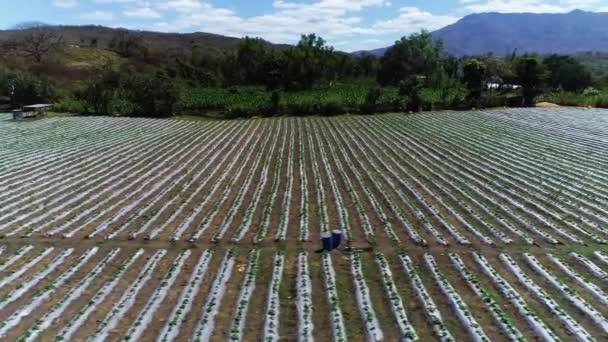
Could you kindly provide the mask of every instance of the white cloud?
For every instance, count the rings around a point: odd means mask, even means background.
[[[70,8],[77,7],[79,4],[77,0],[53,0],[52,3],[53,6],[57,7],[66,8]]]
[[[561,4],[565,5],[569,7],[575,6],[574,7],[578,6],[583,7],[587,7],[592,6],[601,5],[602,0],[560,0],[560,4]]]
[[[584,9],[592,9],[601,1],[595,0],[562,0],[558,1],[538,0],[460,0],[466,10],[470,12],[490,12],[513,13],[529,12],[530,13],[561,13],[570,11],[577,8]]]
[[[127,3],[133,3],[141,1],[139,0],[92,0],[93,3],[104,4],[110,4]]]
[[[250,17],[242,17],[229,8],[216,7],[207,2],[192,0],[170,0],[158,4],[157,9],[176,12],[177,16],[172,22],[157,23],[155,27],[164,31],[170,30],[187,30],[191,29],[233,36],[259,36],[271,41],[287,43],[292,42],[304,33],[316,32],[327,39],[352,37],[363,34],[370,35],[376,35],[378,30],[362,26],[363,19],[358,14],[368,7],[377,6],[391,6],[391,3],[384,0],[321,0],[306,3],[281,0],[276,0],[272,3],[274,12]]]
[[[123,14],[128,17],[147,18],[160,18],[161,16],[158,12],[154,10],[149,7],[142,7],[140,8],[131,8],[123,11]]]
[[[111,5],[113,11],[129,18],[152,19],[160,19],[154,22],[142,25],[135,20],[131,23],[135,28],[169,32],[185,32],[200,31],[239,37],[246,36],[256,36],[278,43],[294,43],[301,34],[315,32],[328,40],[332,44],[347,46],[350,51],[374,44],[381,46],[389,43],[400,36],[424,29],[434,30],[453,23],[463,16],[475,12],[565,12],[577,8],[588,10],[598,10],[606,6],[606,0],[459,0],[447,13],[439,14],[415,7],[402,7],[398,11],[387,9],[395,4],[390,0],[263,0],[272,2],[272,9],[265,13],[245,17],[235,9],[224,4],[229,1],[214,0],[87,0],[95,3]],[[97,11],[81,16],[85,20],[111,21],[115,19],[112,12]],[[384,8],[387,18],[371,20],[367,13],[375,8],[374,12],[378,13],[378,8]],[[79,0],[53,0],[65,2]]]
[[[199,10],[204,7],[202,3],[196,0],[166,0],[168,1],[163,1],[156,5],[159,10],[172,10],[178,12],[186,13],[195,10]]]
[[[404,33],[410,33],[424,29],[429,30],[433,30],[441,28],[456,22],[459,18],[454,16],[444,15],[434,15],[431,13],[412,7],[404,7],[399,10],[399,16],[392,19],[375,23],[372,27],[372,29],[381,33],[399,32]]]
[[[81,20],[92,21],[110,21],[114,19],[114,15],[112,12],[104,11],[92,11],[94,12],[85,13],[80,16]]]
[[[142,6],[154,10],[163,16],[163,20],[146,26],[145,29],[167,32],[199,31],[239,37],[246,36],[256,36],[278,43],[293,43],[303,34],[315,32],[337,46],[346,42],[354,42],[346,49],[353,50],[370,47],[378,47],[384,45],[382,41],[390,42],[398,36],[425,29],[433,30],[454,22],[458,18],[450,15],[435,15],[417,8],[409,7],[402,8],[391,18],[374,22],[364,20],[365,11],[373,7],[389,7],[394,5],[388,0],[317,0],[305,2],[293,0],[276,0],[272,2],[273,10],[268,13],[247,17],[241,15],[229,8],[213,5],[209,1],[195,0],[147,0],[136,0]],[[95,0],[99,1],[129,1],[127,0]],[[132,6],[127,5],[127,11]],[[123,8],[123,14],[128,14]]]
[[[589,10],[599,12],[608,12],[608,5],[605,0],[561,0],[560,3],[566,6],[571,9],[578,9]]]
[[[273,6],[278,9],[287,10],[298,10],[303,11],[316,10],[328,13],[341,14],[348,12],[360,11],[366,7],[384,5],[385,1],[383,0],[321,0],[316,2],[310,3],[292,2],[280,0],[273,1]]]

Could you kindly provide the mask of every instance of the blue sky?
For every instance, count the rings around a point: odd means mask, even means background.
[[[277,43],[294,43],[302,33],[318,33],[338,49],[349,51],[387,46],[403,35],[424,29],[433,30],[452,23],[469,13],[495,11],[500,12],[566,12],[577,8],[594,11],[608,11],[608,0],[379,0],[21,0],[0,0],[0,28],[7,28],[24,21],[40,21],[52,24],[96,24],[114,27],[173,32],[187,32],[202,31],[240,37],[247,35],[258,36]]]

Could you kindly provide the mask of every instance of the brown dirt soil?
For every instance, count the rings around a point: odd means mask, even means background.
[[[546,102],[538,102],[540,103],[536,103],[535,107],[540,108],[557,108],[562,107],[554,103]]]

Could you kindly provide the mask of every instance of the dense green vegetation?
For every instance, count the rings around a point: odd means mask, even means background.
[[[592,89],[590,89],[582,93],[563,91],[549,91],[543,94],[538,100],[559,104],[565,106],[595,107],[598,108],[608,108],[608,92],[602,92]]]
[[[62,44],[62,37],[43,28],[35,28],[3,43],[0,73],[0,102],[15,106],[37,102],[54,101],[56,110],[86,114],[164,117],[177,114],[204,115],[233,118],[238,117],[288,115],[326,115],[443,109],[464,109],[501,106],[532,106],[538,99],[565,105],[606,106],[608,96],[601,92],[604,85],[579,59],[567,56],[512,55],[505,58],[497,58],[491,55],[456,58],[448,55],[441,42],[434,41],[430,34],[424,31],[401,39],[380,59],[369,55],[356,56],[336,51],[316,34],[304,35],[298,44],[292,47],[274,46],[258,38],[245,38],[233,49],[217,54],[204,53],[198,45],[169,52],[150,44],[137,33],[119,30],[110,38],[105,35],[104,48],[99,47],[100,42],[91,37],[85,47],[68,48]],[[86,54],[94,60],[96,51],[103,52],[103,62],[86,64]],[[77,52],[82,52],[75,61],[66,61]],[[70,65],[78,65],[78,72],[70,72]],[[66,75],[72,75],[74,79],[66,81]]]

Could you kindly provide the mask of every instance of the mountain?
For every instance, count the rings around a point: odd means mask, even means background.
[[[22,22],[17,24],[12,27],[13,30],[23,30],[40,27],[47,27],[51,25],[38,21],[28,21],[26,22]]]
[[[214,55],[220,54],[224,52],[236,50],[243,39],[202,32],[190,33],[168,33],[145,31],[139,31],[90,25],[86,26],[54,26],[30,25],[26,22],[17,29],[7,30],[0,30],[0,42],[25,34],[30,30],[42,27],[46,30],[49,30],[61,35],[65,44],[71,46],[88,47],[92,45],[100,49],[107,49],[113,38],[119,35],[126,34],[134,36],[145,43],[150,49],[164,51],[170,54],[172,52],[179,52],[193,48],[198,48],[203,54]]]
[[[485,54],[490,53],[501,56],[511,53],[516,50],[518,53],[531,52],[542,54],[573,54],[586,51],[608,51],[608,13],[587,12],[576,10],[568,13],[558,14],[511,13],[484,13],[468,15],[455,23],[432,33],[435,38],[443,41],[447,51],[451,54],[456,56]],[[378,56],[384,55],[386,48],[363,52],[357,52],[357,54],[368,53]]]
[[[88,46],[94,41],[97,46],[101,48],[106,48],[112,39],[119,34],[127,33],[136,35],[147,44],[153,48],[160,47],[167,50],[180,49],[193,46],[203,46],[211,50],[219,51],[232,49],[238,46],[240,39],[205,33],[191,33],[187,34],[169,33],[165,33],[142,31],[135,31],[118,28],[113,28],[89,25],[90,26],[45,26],[44,30],[50,30],[62,36],[64,42],[68,45]],[[18,29],[0,31],[0,41],[4,40],[27,33],[33,27],[27,27]]]
[[[207,33],[167,33],[131,30],[98,26],[46,26],[36,22],[24,24],[10,30],[0,30],[0,68],[4,66],[5,54],[18,69],[32,71],[66,88],[77,85],[77,82],[91,77],[91,68],[109,65],[127,65],[140,68],[147,66],[164,66],[168,69],[192,73],[199,72],[190,63],[196,58],[199,67],[211,70],[209,75],[199,77],[215,77],[213,65],[227,54],[236,52],[243,39]],[[18,55],[13,48],[13,41],[26,41],[32,58],[11,58]],[[43,58],[45,45],[40,43],[41,40],[55,47],[52,53]],[[276,45],[267,42],[268,46],[282,50],[285,45]],[[44,59],[45,63],[37,63],[36,58]]]
[[[374,56],[379,57],[383,56],[385,53],[389,48],[390,47],[384,47],[386,48],[381,48],[370,50],[365,50],[352,52],[353,55],[361,57],[366,55],[370,55]]]

